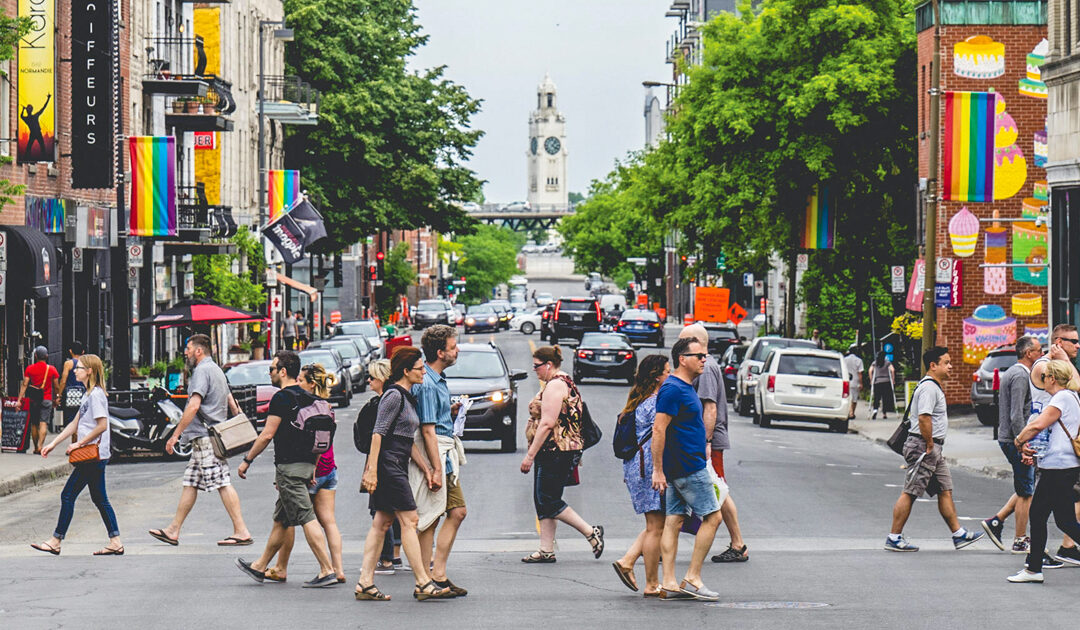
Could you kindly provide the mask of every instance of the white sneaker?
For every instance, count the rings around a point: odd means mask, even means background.
[[[1008,576],[1007,581],[1014,583],[1043,583],[1043,577],[1042,573],[1033,573],[1024,568],[1023,570],[1014,575]]]

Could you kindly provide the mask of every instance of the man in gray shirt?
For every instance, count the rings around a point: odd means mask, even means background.
[[[228,461],[218,458],[213,451],[207,427],[224,421],[232,414],[241,413],[232,396],[224,373],[211,357],[211,344],[209,336],[196,334],[189,339],[185,349],[185,361],[191,373],[188,385],[188,400],[181,420],[166,444],[166,451],[172,455],[180,438],[191,445],[191,456],[184,474],[182,494],[173,520],[167,528],[150,530],[149,534],[158,540],[174,546],[178,544],[180,530],[196,500],[198,490],[208,491],[217,490],[233,524],[233,535],[217,542],[218,546],[240,546],[252,544],[253,540],[243,520],[239,497],[231,483]]]
[[[717,475],[726,481],[723,461],[724,451],[730,448],[726,395],[721,368],[712,356],[708,356],[702,374],[693,380],[693,385],[703,406],[703,418],[707,433],[711,436],[709,444],[710,462]],[[735,562],[744,562],[748,560],[748,549],[742,538],[735,504],[729,493],[721,507],[722,522],[726,525],[731,541],[728,548],[720,554],[712,556],[712,561],[720,563]],[[679,338],[694,338],[704,347],[708,348],[708,331],[700,324],[693,324],[680,331]]]
[[[294,316],[293,311],[289,309],[286,316],[283,321],[281,332],[281,336],[283,340],[283,350],[293,350],[297,334],[297,329],[296,320]]]

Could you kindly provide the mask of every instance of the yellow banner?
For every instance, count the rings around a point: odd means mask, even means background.
[[[18,41],[18,137],[17,155],[19,163],[55,161],[55,52],[54,34],[56,26],[55,19],[55,0],[18,0],[18,17],[29,18],[31,25],[30,32]],[[93,46],[93,42],[77,43],[73,45]]]
[[[220,8],[215,7],[211,8],[200,7],[193,10],[194,34],[201,39],[201,46],[205,55],[205,66],[204,75],[217,75],[221,73]],[[194,151],[194,172],[196,181],[204,184],[208,203],[214,205],[221,205],[221,144],[224,138],[220,132],[212,132],[217,136],[212,148]],[[199,53],[197,45],[194,52],[197,68]]]

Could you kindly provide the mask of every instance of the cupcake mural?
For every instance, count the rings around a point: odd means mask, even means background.
[[[978,365],[985,358],[989,351],[1000,345],[1013,344],[1016,339],[1016,319],[1007,315],[1002,307],[995,305],[981,305],[974,310],[972,316],[963,320],[963,362]]]
[[[989,264],[1002,264],[1007,262],[1008,230],[999,223],[999,211],[994,209],[993,214],[994,221],[991,226],[985,230],[984,263]],[[1007,290],[1007,272],[1005,267],[984,267],[984,293],[991,295],[1004,295]]]
[[[1045,180],[1034,181],[1033,188],[1033,195],[1034,199],[1048,203],[1049,197],[1048,182]]]
[[[1007,199],[1013,197],[1020,191],[1027,179],[1027,162],[1017,142],[1018,134],[1017,126],[1011,115],[1007,113],[1005,99],[998,95],[996,102],[996,112],[995,121],[996,129],[993,174],[994,178],[993,195],[994,200]]]
[[[1040,294],[1034,293],[1019,293],[1012,296],[1012,315],[1019,317],[1026,317],[1037,316],[1042,313],[1042,298]]]
[[[1023,204],[1022,218],[1032,220],[1013,223],[1013,263],[1026,263],[1026,266],[1013,267],[1013,279],[1035,286],[1048,286],[1048,273],[1046,265],[1048,254],[1048,232],[1045,222],[1036,223],[1034,220],[1045,214],[1047,206],[1046,202],[1028,198]]]
[[[1048,40],[1044,38],[1039,43],[1027,56],[1026,63],[1026,78],[1019,80],[1019,94],[1035,98],[1048,99],[1047,85],[1042,81],[1041,72],[1049,47]]]
[[[949,232],[951,244],[956,257],[969,257],[973,255],[977,244],[979,228],[979,221],[965,206],[953,216],[949,223]]]
[[[968,38],[954,45],[954,73],[959,76],[971,79],[985,80],[1002,76],[1005,72],[1005,45],[987,36],[977,35]]]
[[[1038,167],[1045,167],[1048,160],[1048,133],[1045,127],[1045,129],[1035,132],[1033,140],[1033,145],[1034,165]]]

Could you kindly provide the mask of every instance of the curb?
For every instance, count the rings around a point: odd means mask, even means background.
[[[961,469],[988,477],[999,479],[1011,479],[1012,474],[1010,470],[1002,468],[986,466],[978,467],[963,465],[958,459],[946,456],[945,459],[949,466]],[[887,438],[876,438],[859,431],[855,431],[856,434],[868,440],[881,445],[888,449],[887,443]]]
[[[72,466],[66,461],[61,461],[54,464],[7,479],[0,482],[0,497],[8,496],[63,477],[69,474]]]

